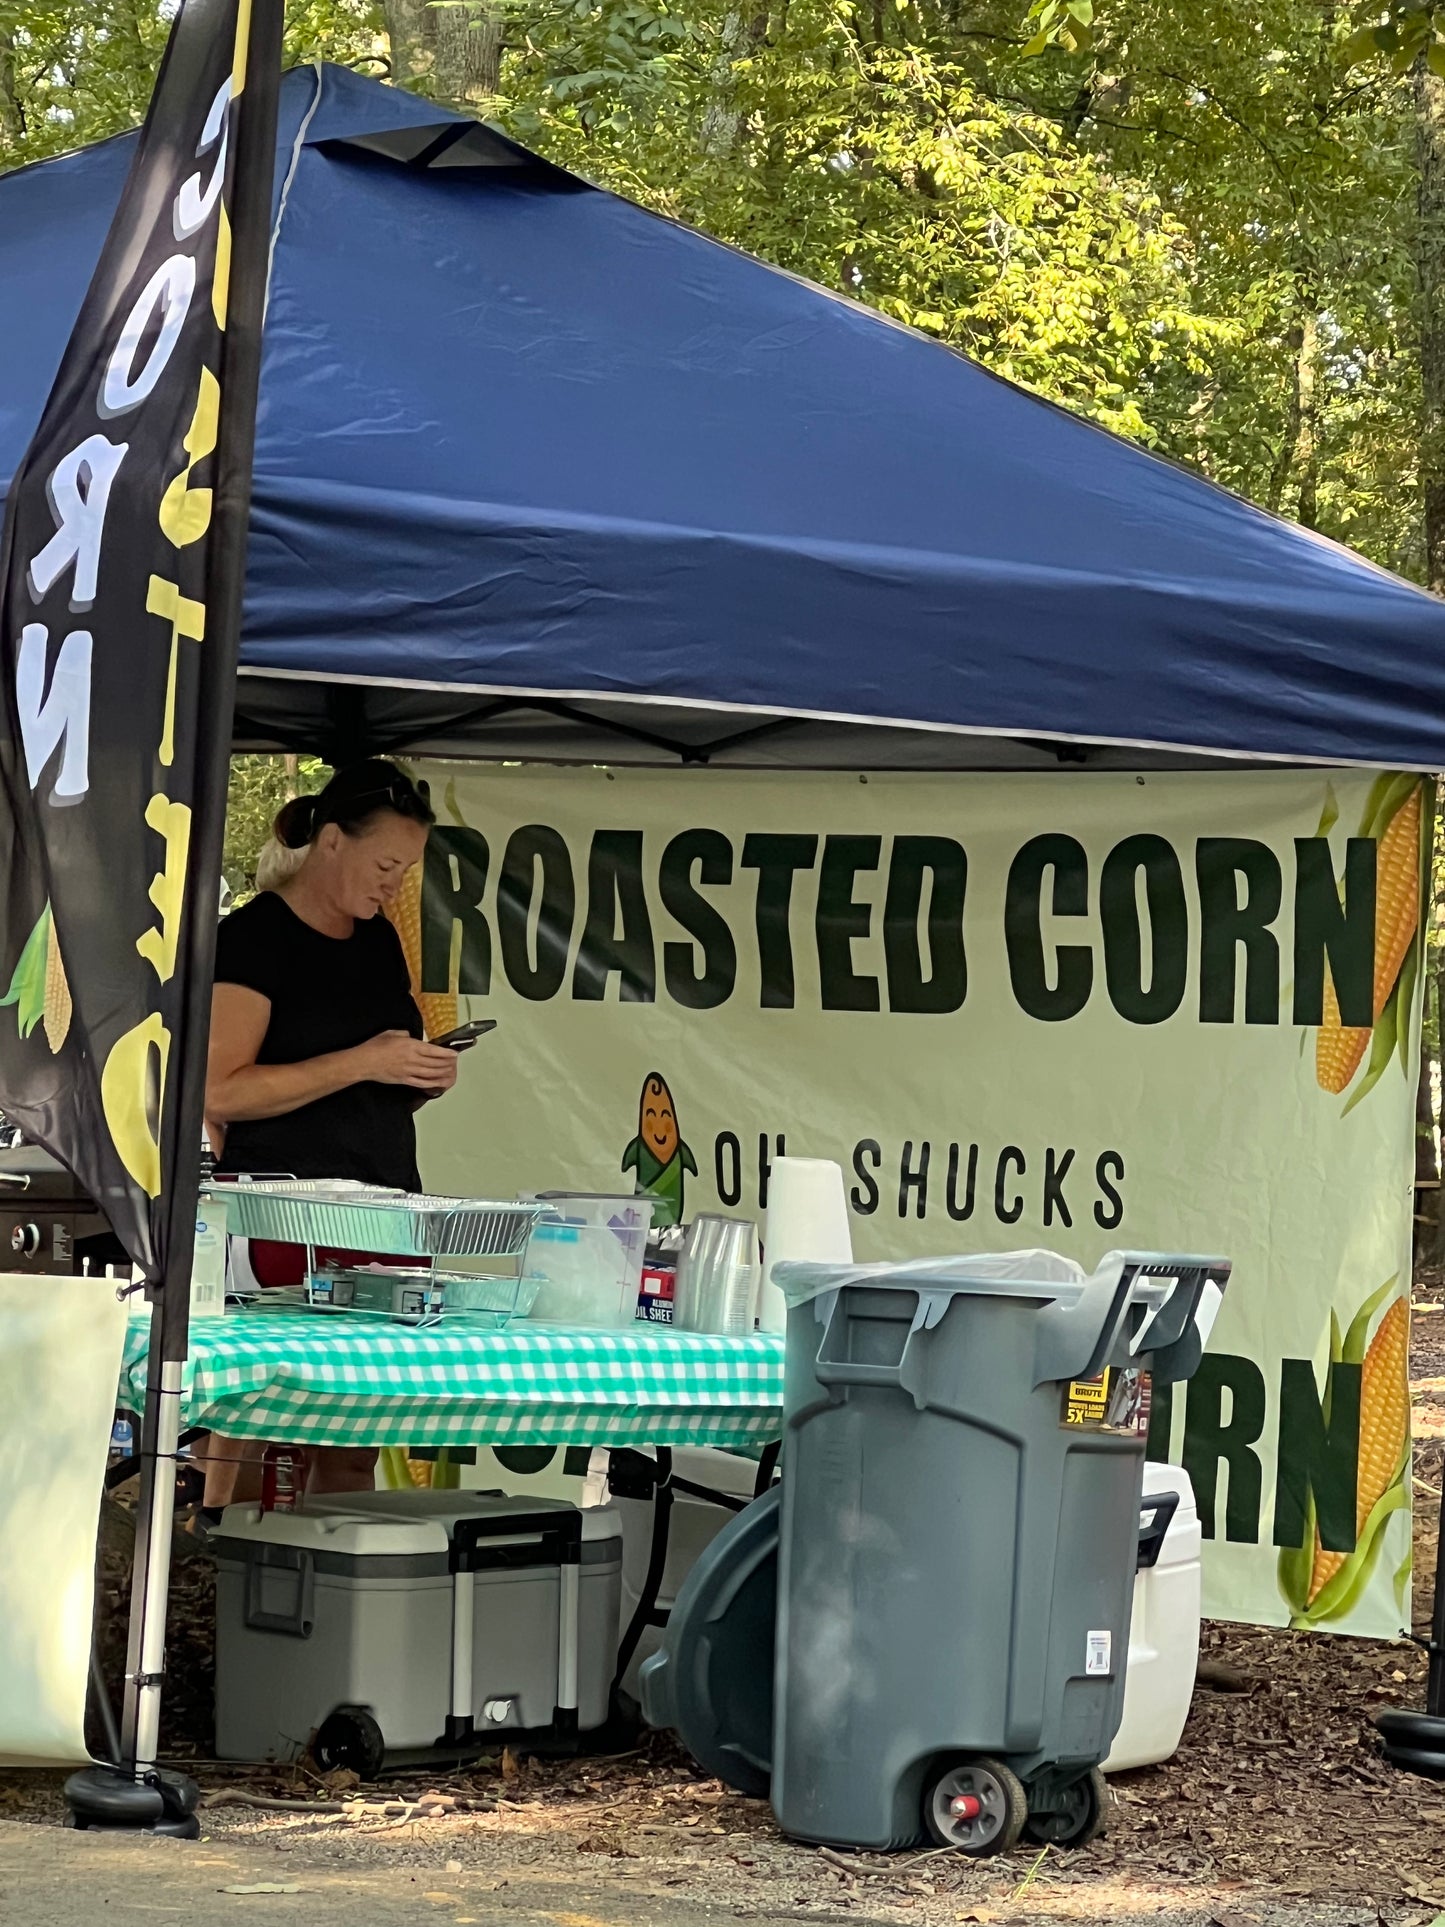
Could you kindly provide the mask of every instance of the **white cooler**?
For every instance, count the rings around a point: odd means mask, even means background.
[[[263,1513],[255,1506],[229,1507],[212,1541],[218,1560],[216,1667],[217,1750],[219,1758],[255,1761],[296,1758],[312,1744],[321,1763],[374,1775],[385,1757],[467,1746],[521,1732],[548,1732],[561,1740],[606,1723],[617,1643],[621,1576],[621,1524],[614,1510],[455,1492],[347,1494],[310,1501],[303,1513]]]
[[[1199,1650],[1201,1611],[1201,1532],[1192,1486],[1186,1473],[1177,1466],[1148,1462],[1144,1469],[1141,1540],[1148,1558],[1150,1515],[1166,1494],[1177,1494],[1179,1503],[1167,1522],[1153,1562],[1141,1566],[1135,1576],[1122,1723],[1103,1770],[1112,1773],[1163,1762],[1176,1752],[1191,1706]]]
[[[735,1515],[731,1510],[675,1489],[669,1521],[668,1547],[657,1605],[660,1612],[670,1612],[680,1588],[704,1550]],[[621,1519],[623,1538],[622,1597],[621,1626],[624,1631],[630,1624],[645,1584],[650,1561],[655,1510],[651,1498],[633,1498],[613,1493],[610,1503]],[[713,1448],[673,1448],[673,1475],[747,1503],[754,1498],[758,1462]],[[661,1646],[662,1628],[647,1626],[621,1685],[634,1700],[640,1699],[638,1675],[642,1663]]]

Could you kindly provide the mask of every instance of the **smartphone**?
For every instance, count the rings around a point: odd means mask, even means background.
[[[428,1040],[433,1044],[458,1052],[471,1048],[478,1040],[496,1028],[496,1020],[484,1019],[471,1021],[441,1036]]]

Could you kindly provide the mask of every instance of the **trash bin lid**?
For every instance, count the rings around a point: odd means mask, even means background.
[[[1072,1304],[1081,1296],[1088,1276],[1078,1263],[1048,1250],[1031,1249],[1016,1252],[972,1254],[938,1259],[849,1265],[835,1262],[783,1261],[773,1272],[789,1306],[801,1305],[826,1292],[844,1286],[871,1286],[889,1289],[956,1289],[971,1295],[1005,1295]]]
[[[979,1296],[1000,1296],[1068,1306],[1076,1304],[1092,1280],[1079,1263],[1040,1248],[1007,1253],[963,1255],[929,1260],[852,1264],[834,1262],[782,1261],[772,1274],[789,1306],[799,1306],[840,1287],[857,1286]],[[1140,1274],[1132,1280],[1131,1299],[1156,1308],[1169,1298],[1173,1277]],[[1199,1259],[1156,1260],[1161,1270],[1199,1265]],[[1130,1255],[1126,1263],[1156,1263],[1151,1254]],[[1098,1276],[1119,1254],[1106,1254],[1094,1276]]]
[[[707,1547],[688,1576],[671,1611],[661,1650],[641,1669],[644,1713],[653,1724],[671,1726],[702,1768],[744,1795],[765,1799],[770,1792],[780,1492],[776,1486],[736,1515]]]

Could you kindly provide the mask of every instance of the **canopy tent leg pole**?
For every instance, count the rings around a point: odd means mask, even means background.
[[[199,1837],[199,1787],[186,1776],[158,1769],[160,1703],[163,1680],[182,1390],[182,1362],[164,1357],[169,1345],[164,1297],[154,1308],[148,1360],[147,1390],[142,1420],[140,1485],[131,1589],[128,1649],[119,1759],[114,1769],[94,1766],[72,1776],[65,1786],[67,1804],[77,1828],[126,1827],[187,1838]]]
[[[122,1763],[139,1778],[155,1766],[159,1743],[160,1694],[165,1667],[165,1639],[169,1593],[169,1573],[173,1531],[181,1384],[181,1364],[169,1361],[161,1363],[159,1389],[147,1391],[147,1421],[154,1423],[155,1443],[142,1468],[125,1697],[122,1721]]]

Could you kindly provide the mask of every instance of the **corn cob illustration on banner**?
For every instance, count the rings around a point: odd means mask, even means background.
[[[1319,1627],[1346,1617],[1368,1583],[1378,1562],[1386,1524],[1393,1513],[1407,1506],[1410,1445],[1408,1369],[1409,1321],[1408,1295],[1397,1293],[1397,1279],[1392,1278],[1361,1307],[1342,1339],[1332,1314],[1330,1355],[1332,1366],[1342,1364],[1360,1367],[1360,1399],[1355,1501],[1355,1548],[1348,1553],[1322,1547],[1311,1494],[1303,1543],[1280,1554],[1279,1588],[1291,1610],[1291,1624],[1300,1628]],[[1395,1575],[1397,1599],[1402,1599],[1410,1568],[1410,1552]],[[1328,1420],[1333,1384],[1328,1383],[1323,1407]],[[1373,1335],[1369,1337],[1370,1323],[1388,1298]]]
[[[0,1007],[14,1006],[20,1036],[27,1037],[41,1023],[51,1052],[59,1053],[69,1032],[72,1013],[71,997],[50,906],[47,902],[23,948],[6,994],[0,1000]]]
[[[1344,1105],[1347,1113],[1376,1085],[1396,1053],[1407,1072],[1422,929],[1420,911],[1424,893],[1425,782],[1410,773],[1381,776],[1369,794],[1358,835],[1373,838],[1377,845],[1373,1002],[1373,1027],[1342,1025],[1334,983],[1327,968],[1323,1017],[1316,1036],[1316,1078],[1321,1089],[1335,1096],[1347,1091],[1369,1052],[1367,1071]]]
[[[406,958],[413,996],[421,1013],[426,1036],[432,1038],[442,1036],[457,1027],[459,1020],[454,965],[451,985],[445,992],[427,991],[422,988],[422,899],[425,865],[420,861],[407,872],[397,897],[387,908],[386,914],[398,931]]]
[[[69,1031],[72,1014],[71,994],[61,955],[58,937],[52,915],[48,929],[46,972],[44,996],[43,1024],[51,1052],[58,1054]]]

